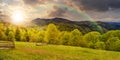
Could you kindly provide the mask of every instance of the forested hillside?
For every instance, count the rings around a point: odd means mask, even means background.
[[[71,31],[61,31],[56,27],[57,26],[53,24],[49,24],[46,29],[47,30],[41,30],[40,28],[30,27],[15,26],[7,23],[0,23],[0,37],[1,35],[0,40],[3,41],[14,41],[12,40],[16,41],[31,42],[45,43],[47,44],[64,45],[77,46],[89,48],[98,49],[111,50],[116,51],[120,51],[120,46],[119,48],[120,42],[120,30],[115,30],[109,31],[103,34],[99,33],[101,32],[94,31],[84,34],[79,30],[77,29],[75,29]]]
[[[61,18],[46,19],[37,18],[37,19],[32,20],[32,23],[34,23],[38,25],[39,26],[45,26],[51,23],[55,24],[58,28],[59,30],[64,31],[71,31],[75,29],[76,29],[80,30],[83,34],[93,31],[99,31],[100,33],[99,29],[101,29],[101,33],[108,32],[106,31],[113,30],[119,30],[120,28],[120,22],[107,22],[95,21],[97,22],[91,21],[79,21],[69,20]]]

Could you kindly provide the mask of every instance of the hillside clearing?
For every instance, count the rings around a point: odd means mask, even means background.
[[[35,43],[20,42],[16,42],[16,47],[15,49],[5,50],[0,50],[0,60],[119,60],[120,58],[120,52],[107,51],[101,50],[95,50],[86,48],[76,47],[69,46],[57,45],[48,45],[40,46],[36,46]]]

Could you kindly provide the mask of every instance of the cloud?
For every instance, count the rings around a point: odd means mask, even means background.
[[[23,0],[23,1],[25,4],[33,6],[34,5],[43,4],[44,2],[44,0],[43,1],[41,0]]]
[[[63,8],[55,6],[54,6],[52,11],[50,11],[49,16],[52,17],[64,17],[66,12],[67,12],[67,8]]]
[[[87,10],[91,10],[102,11],[106,11],[110,9],[108,8],[120,8],[120,0],[70,0],[73,2],[78,6],[83,9]],[[69,1],[69,3],[70,3],[70,2]]]
[[[10,17],[9,16],[4,14],[2,10],[0,10],[0,21],[6,22],[10,21]]]
[[[5,6],[7,4],[3,2],[2,3],[1,1],[0,6]]]
[[[120,8],[120,0],[112,0],[109,5],[113,8]]]
[[[59,3],[63,1],[61,0],[23,0],[24,3],[31,6],[35,6],[38,5],[38,6],[42,4],[45,4],[46,2],[57,3]]]
[[[110,9],[108,8],[120,8],[120,0],[23,0],[23,1],[25,4],[33,6],[38,5],[45,4],[47,2],[54,3],[58,3],[65,4],[72,5],[72,3],[74,3],[79,7],[82,9],[87,10],[91,10],[102,11],[106,11]]]
[[[120,15],[119,11],[120,13],[120,0],[1,0],[0,1],[0,9],[2,5],[3,6],[3,10],[6,12],[10,12],[13,13],[10,11],[13,11],[17,8],[15,7],[20,7],[21,10],[24,10],[27,15],[28,18],[36,18],[41,17],[48,18],[46,17],[47,15],[49,19],[49,17],[65,17],[72,18],[69,20],[77,20],[79,21],[80,19],[83,20],[81,15],[79,13],[72,11],[72,9],[68,7],[68,8],[63,7],[65,4],[65,6],[67,5],[73,7],[78,7],[75,9],[81,9],[86,11],[84,12],[90,12],[85,14],[87,14],[93,18],[97,19],[108,18],[113,19],[111,18],[115,19],[118,18],[116,19],[120,19],[119,16],[120,18],[119,13]],[[61,5],[63,4],[63,6],[60,6]],[[7,15],[9,14],[7,13],[6,13]],[[53,7],[52,5],[53,3]],[[54,5],[55,3],[55,7]],[[58,4],[59,6],[57,6]],[[1,2],[2,1],[2,4]],[[111,9],[113,10],[110,10]],[[49,12],[46,12],[47,11]],[[34,17],[31,17],[32,16]]]

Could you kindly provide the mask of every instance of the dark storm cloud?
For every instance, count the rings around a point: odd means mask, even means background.
[[[108,10],[108,2],[109,4],[108,0],[81,0],[81,4],[83,5],[83,8],[89,10],[90,9],[103,11]]]
[[[43,4],[46,2],[59,3],[57,2],[62,3],[66,4],[63,2],[68,1],[73,1],[68,3],[70,4],[74,3],[73,2],[82,9],[89,10],[93,10],[102,11],[106,11],[110,9],[108,8],[120,8],[120,0],[23,0],[25,4],[31,5],[31,6]]]
[[[114,8],[120,8],[120,0],[112,0],[109,5]]]
[[[110,9],[108,8],[120,8],[120,0],[72,0],[72,2],[74,2],[80,7],[86,10],[93,10],[102,11],[106,11]]]
[[[49,16],[52,17],[61,17],[65,16],[66,11],[67,13],[67,8],[62,8],[55,6],[54,6],[52,11],[50,12]]]

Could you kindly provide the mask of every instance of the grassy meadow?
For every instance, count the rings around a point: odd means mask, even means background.
[[[120,58],[120,52],[109,51],[101,50],[96,50],[87,48],[75,47],[71,46],[55,45],[50,45],[38,46],[37,47],[35,43],[21,42],[16,42],[16,47],[17,48],[13,49],[0,50],[0,60],[119,60]]]

